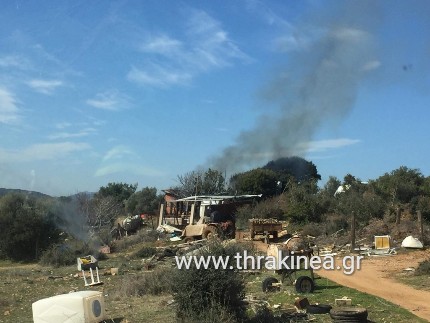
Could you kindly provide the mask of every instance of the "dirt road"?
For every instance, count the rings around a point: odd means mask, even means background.
[[[414,314],[426,320],[430,321],[430,292],[418,290],[404,284],[397,282],[393,277],[394,275],[402,272],[405,268],[412,267],[416,268],[419,262],[430,258],[430,250],[420,250],[405,254],[401,254],[393,256],[379,257],[367,257],[363,261],[361,270],[349,276],[340,271],[331,271],[321,270],[316,273],[321,276],[329,279],[341,285],[345,286],[383,298],[410,311]]]
[[[362,261],[362,268],[351,275],[346,275],[341,271],[336,270],[332,271],[320,270],[315,273],[341,285],[383,298],[411,312],[417,316],[430,321],[430,292],[415,289],[407,285],[400,283],[394,279],[394,275],[402,273],[405,268],[413,267],[416,268],[420,262],[430,258],[430,250],[418,250],[391,256],[367,257]],[[265,252],[268,245],[256,240],[254,243],[258,250]],[[340,264],[342,260],[336,260],[336,265]]]

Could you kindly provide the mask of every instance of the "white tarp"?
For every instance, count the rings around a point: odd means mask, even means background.
[[[401,246],[407,248],[423,248],[423,244],[417,239],[412,236],[407,236],[402,242]]]

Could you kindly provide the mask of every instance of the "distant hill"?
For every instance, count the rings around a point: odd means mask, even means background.
[[[37,198],[43,198],[52,197],[46,194],[34,191],[23,190],[19,189],[14,189],[0,188],[0,197],[10,193],[15,193],[19,194],[28,195]]]

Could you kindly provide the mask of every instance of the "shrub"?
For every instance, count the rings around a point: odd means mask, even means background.
[[[154,242],[158,240],[160,238],[164,238],[165,235],[160,233],[155,230],[141,230],[136,234],[132,235],[125,237],[124,237],[120,240],[114,241],[112,245],[112,249],[117,252],[126,250],[127,249],[132,246],[133,246],[142,242]]]
[[[211,311],[221,311],[228,314],[238,320],[244,318],[245,310],[242,302],[245,287],[243,279],[237,271],[230,269],[215,269],[213,263],[211,262],[208,269],[197,269],[193,262],[189,269],[178,269],[175,275],[175,283],[173,286],[174,297],[177,305],[177,314],[179,319],[195,320],[198,321],[201,317],[201,313],[208,313]],[[232,247],[225,247],[219,242],[215,240],[202,249],[199,255],[205,257],[213,256],[220,257],[230,256],[230,260],[227,267],[234,265],[233,253],[237,251]]]
[[[173,285],[177,283],[172,280],[174,268],[168,268],[160,267],[151,272],[145,272],[139,275],[135,276],[128,276],[123,278],[119,288],[117,292],[119,297],[132,296],[155,295],[159,295],[165,293],[170,293]]]
[[[40,263],[43,265],[47,265],[55,267],[66,266],[71,265],[76,263],[76,258],[81,256],[92,255],[99,260],[105,259],[106,255],[100,253],[96,250],[92,248],[87,244],[83,242],[73,240],[61,244],[57,244],[52,246],[43,253],[40,259]]]
[[[309,224],[305,224],[302,229],[302,235],[305,236],[309,235],[312,236],[316,237],[322,235],[324,232],[325,231],[323,226],[321,224],[315,223],[307,223]]]
[[[374,240],[374,236],[386,235],[390,233],[390,230],[388,226],[383,220],[377,219],[371,219],[368,225],[363,228],[359,234],[361,236],[368,239],[369,241],[373,241]]]
[[[135,253],[133,254],[133,258],[145,258],[150,257],[156,254],[156,248],[152,247],[149,247],[145,246],[143,247]]]
[[[248,320],[248,323],[274,323],[278,322],[275,317],[273,313],[270,309],[265,306],[259,307],[256,313],[255,316]]]
[[[420,263],[419,263],[418,267],[415,272],[415,275],[430,275],[430,259],[428,260],[426,260]]]
[[[67,245],[63,244],[58,244],[60,245],[55,245],[50,248],[43,253],[40,259],[40,263],[43,265],[47,265],[55,267],[66,266],[71,265],[76,262],[75,254]]]
[[[184,313],[183,317],[180,321],[188,323],[236,323],[239,321],[222,306],[215,302],[208,308],[203,308],[196,312]]]
[[[346,217],[341,215],[335,214],[330,214],[326,215],[324,220],[325,226],[325,233],[328,235],[334,234],[336,232],[342,229],[347,229],[349,225]]]

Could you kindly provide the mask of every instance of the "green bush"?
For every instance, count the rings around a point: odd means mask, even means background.
[[[134,253],[132,257],[135,258],[145,258],[150,257],[156,254],[156,248],[152,247],[149,247],[145,246],[143,247],[135,253]]]
[[[268,308],[265,306],[259,307],[256,313],[255,316],[248,320],[248,323],[276,323],[280,321],[277,321],[272,311]]]
[[[43,253],[40,259],[40,264],[55,267],[68,266],[76,263],[78,257],[89,255],[93,255],[96,259],[101,260],[105,259],[106,255],[100,253],[96,250],[92,248],[87,244],[83,242],[75,240],[71,240],[61,244],[56,244],[52,246]]]
[[[165,293],[170,293],[172,290],[172,286],[177,283],[172,279],[174,270],[176,269],[160,267],[151,272],[144,272],[141,274],[134,276],[128,276],[123,278],[118,291],[117,292],[119,297],[134,296],[155,295],[159,295]]]
[[[135,234],[124,237],[120,240],[114,241],[112,244],[112,250],[116,252],[125,251],[130,247],[143,242],[154,242],[165,237],[165,234],[160,233],[155,230],[148,230],[142,229]]]
[[[9,194],[0,198],[0,257],[6,258],[18,261],[31,261],[39,258],[41,251],[45,250],[58,241],[59,237],[59,231],[55,224],[55,217],[52,211],[52,206],[49,201],[34,199],[21,194]]]
[[[245,286],[244,281],[238,272],[232,269],[215,269],[213,263],[210,264],[208,269],[197,269],[193,262],[190,269],[178,269],[175,275],[173,288],[174,296],[177,306],[177,315],[180,320],[185,320],[189,321],[201,319],[201,313],[205,313],[221,311],[233,317],[237,320],[242,320],[245,316],[245,309],[242,300],[244,296],[244,290]],[[230,256],[230,262],[227,267],[235,265],[233,257],[237,249],[234,247],[223,246],[220,242],[215,240],[209,244],[200,252],[199,256],[207,257],[212,256]]]
[[[420,263],[419,263],[418,267],[415,272],[415,275],[430,275],[430,259],[428,260],[426,260]]]

